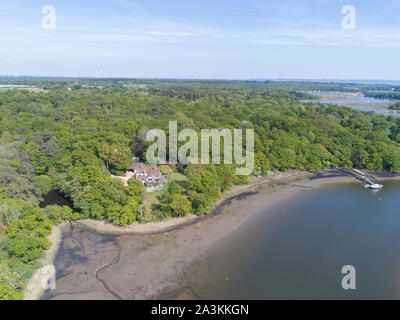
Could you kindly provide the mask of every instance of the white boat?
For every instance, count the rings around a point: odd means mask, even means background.
[[[379,184],[364,184],[365,189],[366,188],[375,189],[380,189],[384,186],[383,185]]]

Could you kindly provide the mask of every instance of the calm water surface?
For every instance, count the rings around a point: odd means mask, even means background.
[[[327,104],[341,105],[349,107],[357,110],[364,111],[373,111],[377,113],[384,114],[399,115],[400,112],[393,110],[388,109],[389,106],[397,102],[397,100],[387,99],[383,99],[361,96],[363,95],[353,95],[346,93],[330,92],[326,92],[304,91],[306,92],[320,97],[320,100],[306,100],[302,102],[324,103]]]
[[[290,299],[327,298],[331,299],[374,298],[400,298],[400,182],[385,181],[383,190],[377,192],[362,188],[360,183],[333,185],[321,190],[310,191],[299,197],[290,200],[284,205],[257,214],[238,230],[226,238],[210,254],[210,258],[199,266],[192,276],[187,280],[201,297],[209,299]],[[344,265],[353,265],[356,269],[356,290],[345,291],[341,287],[342,274],[341,270]]]

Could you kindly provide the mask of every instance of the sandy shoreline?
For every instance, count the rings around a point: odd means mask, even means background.
[[[311,178],[316,179],[323,179],[329,178],[332,183],[336,182],[357,181],[356,179],[346,175],[339,171],[332,169],[317,173],[312,173],[301,171],[291,171],[282,173],[272,176],[266,176],[257,178],[253,178],[249,184],[235,186],[230,190],[224,193],[219,200],[215,203],[211,212],[215,211],[224,201],[228,201],[248,192],[253,192],[258,188],[272,186],[275,182],[283,185],[294,180]],[[147,234],[171,231],[178,227],[184,226],[195,222],[204,217],[191,214],[189,216],[181,218],[170,218],[167,220],[158,222],[140,223],[136,222],[126,227],[117,226],[110,223],[111,222],[87,219],[79,220],[75,222],[97,232],[111,234]],[[378,179],[400,179],[400,175],[388,173],[380,173],[367,170],[363,170],[368,174],[374,176]]]
[[[48,272],[42,272],[40,267],[33,275],[29,280],[24,291],[24,300],[37,300],[41,297],[44,292],[43,284],[50,278]],[[44,255],[41,261],[41,267],[48,266],[54,266],[53,261],[62,240],[62,233],[61,229],[65,223],[61,224],[62,225],[52,227],[52,232],[49,236],[48,239],[52,244],[50,248],[44,252]]]
[[[170,218],[164,221],[157,222],[141,223],[136,222],[126,227],[117,226],[105,221],[100,221],[88,219],[82,219],[75,222],[99,233],[116,234],[147,234],[165,232],[172,229],[192,223],[202,217],[192,214],[188,215],[190,216],[179,218]],[[299,171],[291,171],[282,173],[272,176],[253,178],[249,184],[243,185],[236,185],[230,190],[224,193],[218,201],[214,205],[211,212],[220,206],[225,201],[247,192],[251,192],[255,188],[278,182],[283,182],[295,179],[304,178],[312,175],[311,173]]]
[[[220,200],[209,215],[164,222],[149,225],[135,225],[128,228],[120,228],[102,223],[88,224],[84,221],[78,222],[72,230],[64,231],[64,238],[59,251],[59,262],[57,272],[63,274],[57,281],[57,289],[47,293],[43,298],[50,299],[173,299],[199,298],[189,286],[183,286],[180,281],[221,240],[241,226],[251,217],[257,213],[268,214],[268,209],[279,205],[289,199],[305,192],[312,192],[332,183],[356,182],[355,178],[343,174],[335,170],[329,170],[314,174],[296,171],[281,174],[273,177],[256,178],[248,185],[235,187]],[[376,174],[378,180],[395,179],[400,181],[400,175]],[[100,232],[94,234],[93,229]]]

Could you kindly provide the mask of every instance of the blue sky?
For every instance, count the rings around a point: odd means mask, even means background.
[[[58,76],[150,77],[173,78],[213,78],[236,79],[272,78],[335,79],[367,79],[400,80],[400,0],[314,0],[113,0],[0,0],[0,74]],[[353,5],[356,9],[356,30],[344,30],[341,24],[344,16],[341,11],[344,5]],[[43,29],[41,23],[44,16],[41,12],[44,5],[53,5],[56,11],[56,29]]]

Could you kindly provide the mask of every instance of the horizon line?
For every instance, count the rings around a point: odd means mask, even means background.
[[[318,82],[323,82],[327,81],[332,82],[341,82],[346,81],[349,83],[364,81],[372,82],[374,81],[383,83],[386,82],[400,82],[400,79],[385,79],[363,78],[356,79],[354,78],[284,78],[277,77],[265,78],[260,77],[254,78],[216,78],[212,77],[208,78],[184,77],[143,77],[109,76],[63,76],[31,75],[24,75],[0,74],[0,80],[15,79],[63,79],[68,79],[72,80],[76,79],[85,80],[154,80],[193,81],[255,81],[253,82],[262,81],[276,81],[274,82],[284,81],[288,82],[293,81]]]

